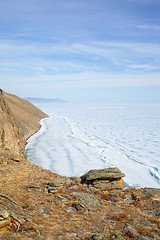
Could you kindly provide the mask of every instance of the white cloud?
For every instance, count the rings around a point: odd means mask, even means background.
[[[114,87],[118,87],[147,86],[160,86],[160,73],[154,74],[144,74],[146,73],[138,74],[109,74],[105,73],[87,72],[82,72],[84,73],[74,74],[61,74],[46,76],[48,75],[40,75],[28,77],[26,76],[19,76],[12,78],[11,78],[7,76],[2,76],[3,82],[1,87],[5,89],[5,86],[8,86],[9,84],[14,87],[18,85],[20,87],[21,85],[24,89],[25,86],[44,86],[44,88],[53,89],[59,89],[84,88],[95,88]]]
[[[135,42],[119,42],[111,41],[113,42],[103,41],[94,41],[78,43],[49,43],[44,45],[44,44],[33,42],[35,43],[28,44],[18,41],[1,41],[0,44],[0,48],[1,54],[14,54],[23,56],[27,55],[38,56],[49,56],[54,54],[58,54],[58,56],[69,54],[73,54],[78,55],[88,54],[97,56],[106,57],[114,56],[119,53],[123,53],[125,49],[128,53],[128,51],[138,53],[142,53],[159,55],[160,53],[160,44],[147,43]]]
[[[21,41],[5,41],[0,40],[0,67],[1,71],[0,76],[4,73],[10,77],[14,74],[17,76],[21,76],[26,75],[34,80],[38,76],[42,74],[48,79],[52,75],[54,80],[58,73],[58,80],[60,75],[68,77],[68,74],[73,74],[73,76],[77,78],[81,74],[88,72],[94,73],[93,80],[95,75],[103,78],[103,76],[112,76],[116,73],[120,75],[124,74],[124,79],[126,72],[141,74],[143,71],[148,73],[155,72],[160,72],[160,45],[151,43],[126,42],[94,41],[79,43],[51,43],[47,44],[35,43],[28,44]],[[119,84],[117,80],[114,85]],[[84,76],[89,76],[88,74]]]
[[[147,64],[135,64],[133,65],[129,65],[129,68],[137,70],[147,71],[159,69],[159,66],[154,66]]]
[[[137,27],[140,29],[147,30],[151,30],[160,31],[160,26],[158,25],[149,25],[145,24],[147,25],[138,25]]]

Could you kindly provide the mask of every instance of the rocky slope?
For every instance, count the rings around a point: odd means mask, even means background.
[[[13,239],[17,240],[38,239],[52,240],[59,239],[85,239],[117,239],[121,240],[126,239],[144,240],[151,239],[160,239],[160,231],[159,227],[160,221],[160,189],[136,189],[132,188],[128,189],[124,189],[123,174],[119,169],[115,168],[92,170],[80,177],[75,177],[69,178],[55,174],[31,163],[24,157],[24,148],[26,139],[39,129],[39,119],[48,116],[29,103],[13,95],[0,91],[0,191],[0,239]]]
[[[25,144],[27,138],[28,138],[40,128],[40,126],[39,122],[41,118],[47,117],[47,115],[37,108],[30,103],[14,95],[10,94],[7,93],[1,90],[0,91],[0,144],[1,152],[3,149],[3,152],[14,155],[15,156],[19,156],[23,157]]]

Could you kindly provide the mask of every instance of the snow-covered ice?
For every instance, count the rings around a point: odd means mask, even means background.
[[[97,169],[106,167],[117,166],[126,174],[125,181],[126,185],[134,185],[142,187],[160,187],[160,105],[127,105],[87,104],[41,104],[36,105],[51,116],[49,118],[41,120],[41,129],[29,139],[26,148],[26,153],[29,160],[34,163],[61,175],[70,176],[78,176],[86,172],[91,169]]]

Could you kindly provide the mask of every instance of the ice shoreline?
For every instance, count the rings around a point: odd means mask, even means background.
[[[151,175],[152,174],[156,176],[158,172],[154,167],[151,174],[150,169],[144,167],[141,163],[136,165],[132,161],[128,161],[126,155],[110,146],[104,147],[97,147],[93,146],[93,141],[87,142],[82,136],[76,135],[75,126],[73,126],[74,122],[70,119],[62,116],[54,115],[44,119],[40,121],[41,126],[40,130],[28,139],[26,146],[26,153],[28,160],[34,163],[52,171],[58,174],[67,176],[80,175],[86,172],[91,169],[95,169],[114,166],[118,167],[127,175],[124,179],[127,186],[134,185],[137,187],[154,187],[159,188],[159,185]],[[50,133],[53,129],[54,134],[50,136],[50,141],[46,138],[48,134],[48,130]],[[32,160],[33,155],[37,155],[38,152],[38,156]],[[47,146],[47,141],[50,146],[46,150]],[[72,144],[68,146],[68,140]],[[92,162],[87,160],[91,158]],[[61,131],[66,133],[60,134]],[[57,134],[61,135],[57,138]],[[39,140],[41,144],[37,144]],[[144,175],[145,174],[142,178],[142,171]],[[52,126],[55,125],[55,128]],[[53,145],[50,143],[53,142]],[[41,158],[39,157],[41,154]]]

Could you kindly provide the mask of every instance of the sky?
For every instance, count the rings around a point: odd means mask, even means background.
[[[160,103],[160,0],[46,0],[0,0],[0,87],[5,91],[23,97],[59,98],[69,101],[108,102],[133,102]]]

